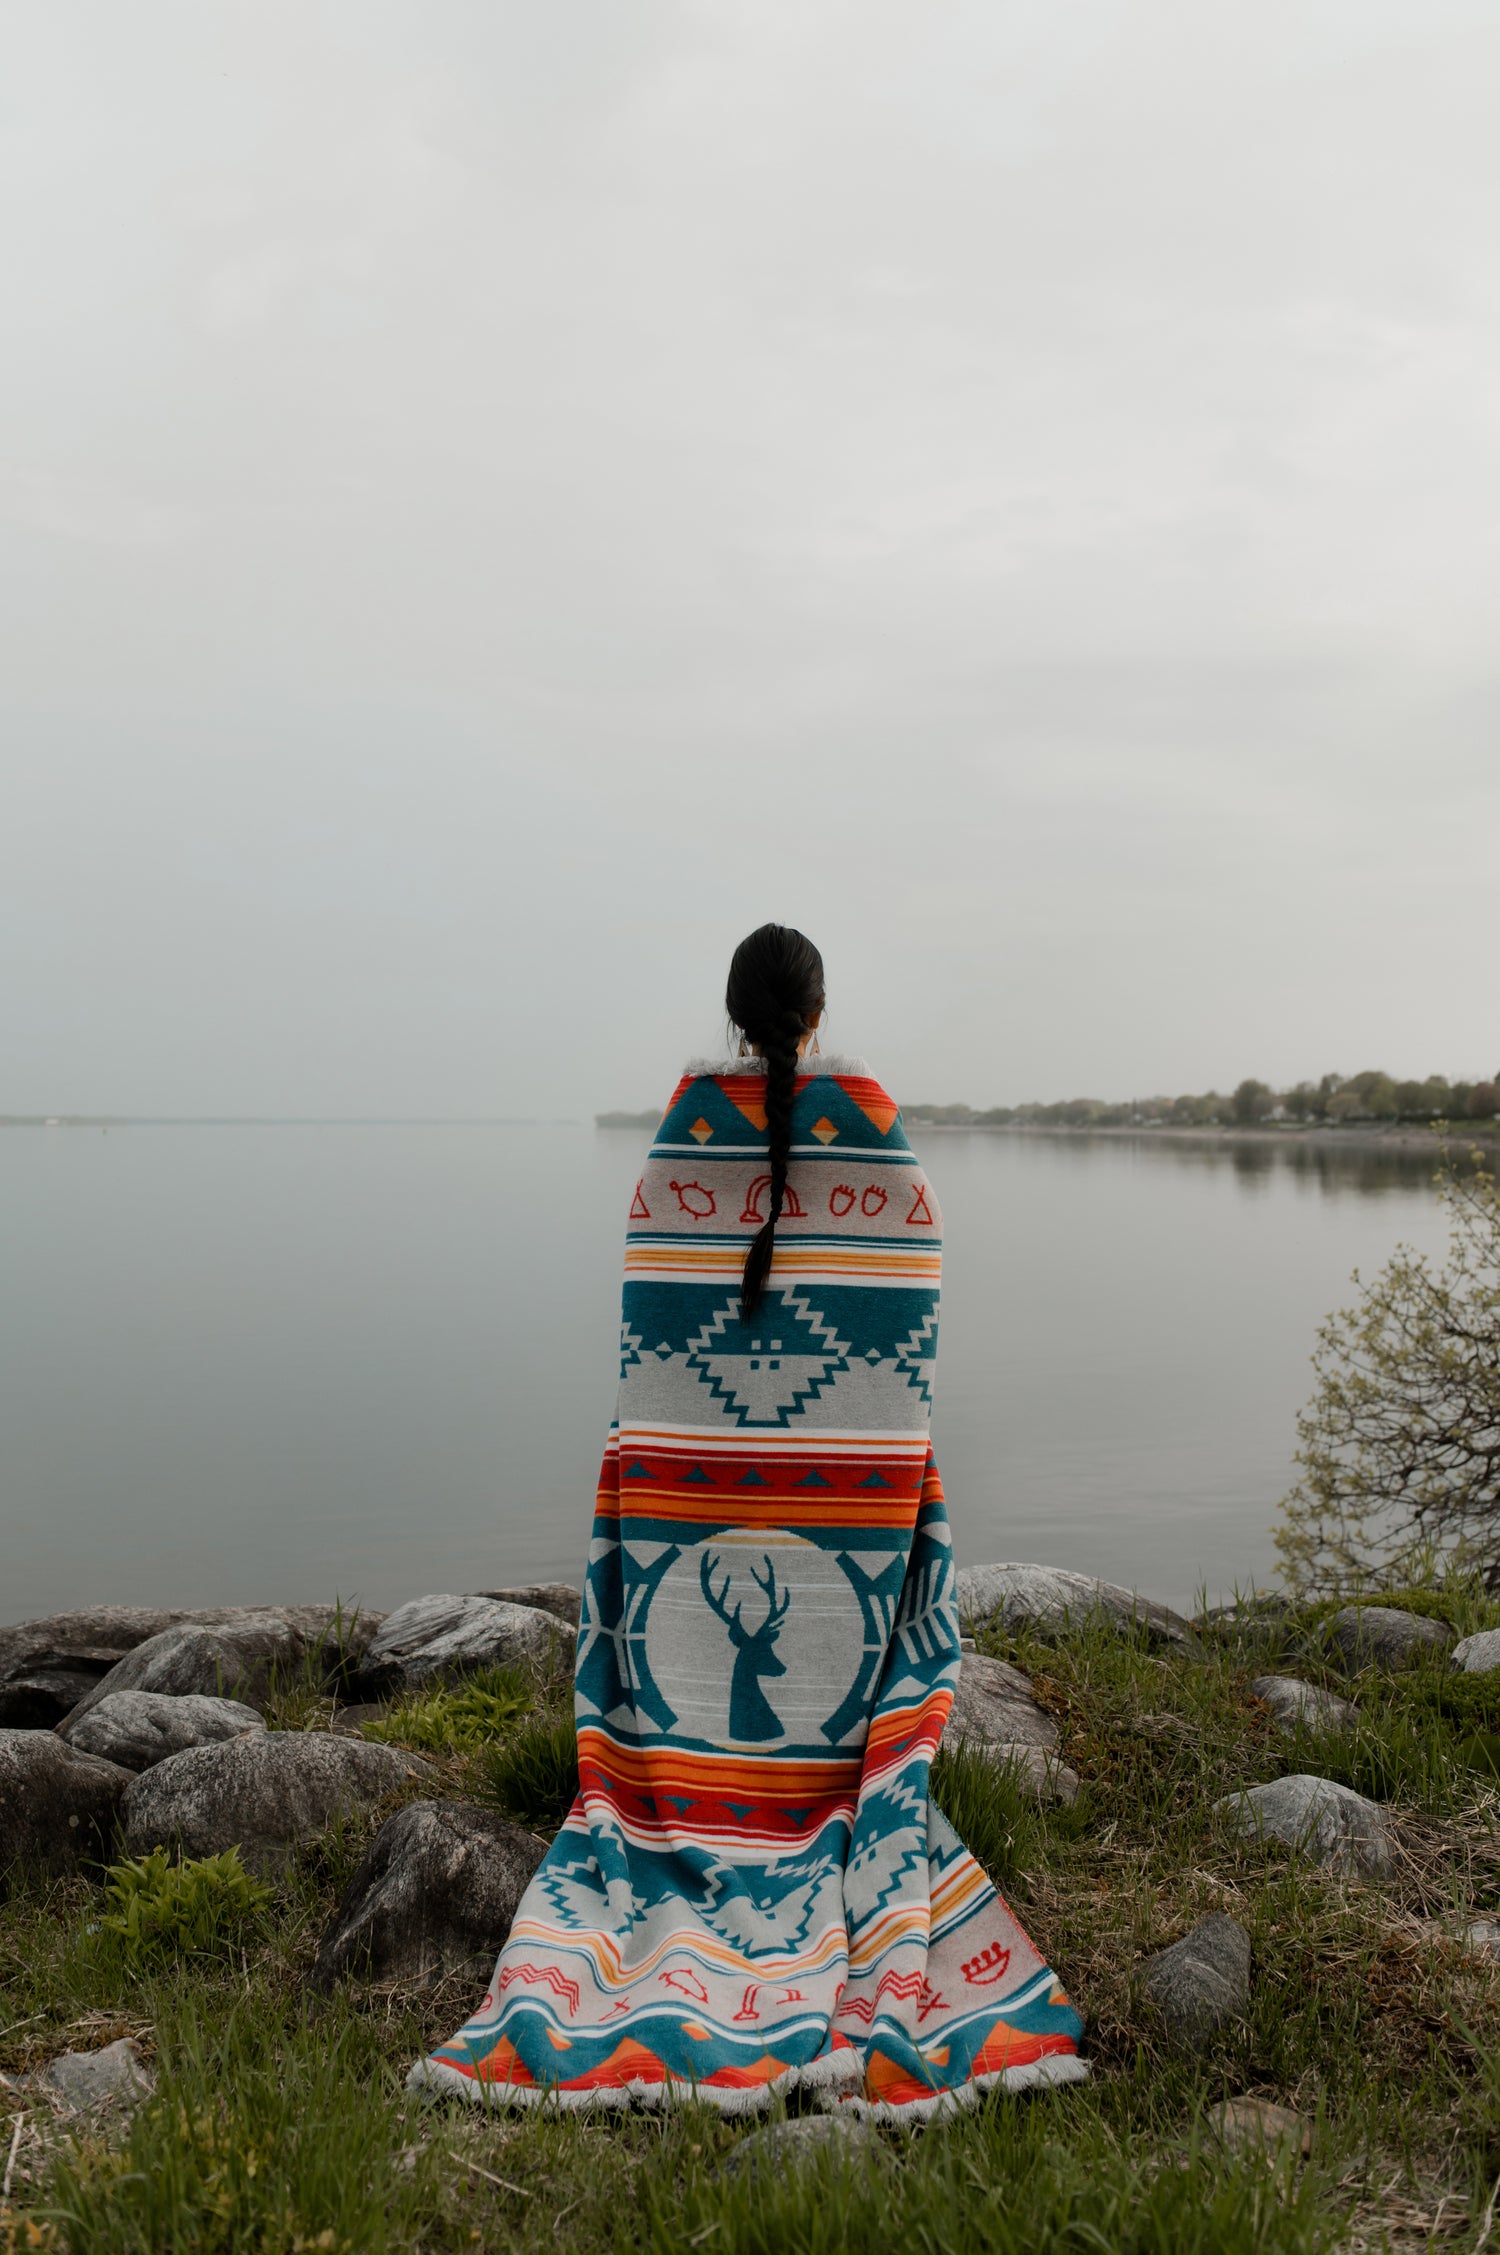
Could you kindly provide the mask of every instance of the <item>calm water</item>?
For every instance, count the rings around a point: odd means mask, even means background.
[[[612,1407],[620,1236],[645,1137],[575,1125],[429,1128],[166,1128],[0,1132],[0,1621],[102,1600],[183,1604],[346,1596],[384,1607],[421,1592],[580,1576],[601,1443]],[[1317,1319],[1342,1299],[1351,1267],[1376,1268],[1399,1237],[1435,1251],[1444,1241],[1427,1157],[929,1132],[916,1140],[945,1206],[947,1250],[935,1437],[962,1560],[1024,1558],[1100,1573],[1176,1603],[1272,1572],[1273,1507],[1285,1487]]]

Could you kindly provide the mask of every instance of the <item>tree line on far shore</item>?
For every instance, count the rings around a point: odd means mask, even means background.
[[[1374,1069],[1346,1078],[1334,1072],[1278,1092],[1260,1079],[1246,1078],[1232,1093],[1149,1097],[1116,1102],[1084,1097],[1048,1104],[1029,1103],[978,1110],[965,1104],[905,1104],[905,1118],[927,1124],[959,1126],[1112,1127],[1137,1125],[1241,1127],[1283,1123],[1378,1124],[1490,1121],[1500,1118],[1500,1072],[1488,1080],[1449,1082],[1441,1076],[1401,1081]]]

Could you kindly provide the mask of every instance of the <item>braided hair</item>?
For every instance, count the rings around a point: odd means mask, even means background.
[[[731,1022],[762,1055],[766,1065],[765,1108],[769,1135],[770,1183],[769,1217],[748,1248],[742,1279],[741,1319],[748,1319],[757,1309],[772,1262],[775,1230],[784,1203],[791,1138],[793,1092],[800,1045],[825,1000],[822,957],[811,941],[793,928],[767,922],[742,941],[732,957],[726,992],[726,1008]]]

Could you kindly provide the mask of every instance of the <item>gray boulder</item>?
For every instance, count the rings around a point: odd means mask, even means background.
[[[130,2038],[122,2038],[94,2052],[66,2052],[26,2082],[64,2113],[94,2116],[108,2111],[131,2112],[153,2093],[156,2076],[142,2061],[137,2046]]]
[[[1454,1632],[1447,1624],[1402,1610],[1380,1606],[1348,1606],[1333,1614],[1323,1625],[1323,1640],[1351,1670],[1370,1667],[1393,1669],[1405,1666],[1426,1654],[1445,1649],[1454,1642]]]
[[[1139,1625],[1156,1641],[1180,1645],[1190,1637],[1192,1624],[1178,1614],[1123,1587],[1064,1570],[1039,1565],[1004,1563],[961,1568],[956,1577],[960,1619],[977,1623],[999,1621],[1008,1631],[1024,1626],[1040,1633],[1054,1633],[1098,1615],[1122,1631]]]
[[[53,1876],[73,1871],[80,1862],[106,1860],[110,1851],[116,1819],[132,1774],[113,1763],[75,1752],[52,1733],[26,1730],[0,1730],[0,1871],[15,1866],[38,1868]]]
[[[1008,1664],[968,1650],[962,1656],[954,1702],[942,1741],[946,1745],[968,1743],[1008,1765],[1024,1788],[1040,1799],[1074,1803],[1081,1788],[1077,1774],[1057,1758],[1058,1728],[1033,1699],[1029,1678]]]
[[[175,1695],[142,1689],[107,1692],[97,1703],[58,1726],[58,1735],[80,1752],[104,1758],[138,1773],[183,1750],[266,1730],[264,1719],[255,1709],[233,1700],[194,1694]]]
[[[320,1941],[311,1979],[325,1990],[346,1973],[425,1986],[461,1969],[479,1977],[488,1974],[509,1932],[520,1898],[545,1852],[541,1842],[492,1811],[466,1802],[411,1802],[385,1822],[353,1878],[333,1920]]]
[[[161,1845],[192,1858],[214,1855],[236,1845],[248,1870],[271,1874],[289,1864],[299,1846],[335,1820],[370,1807],[413,1780],[430,1774],[430,1764],[391,1747],[328,1732],[264,1732],[176,1753],[130,1780],[121,1802],[128,1853],[138,1857]]]
[[[1357,1708],[1323,1688],[1296,1678],[1269,1674],[1252,1680],[1248,1687],[1250,1693],[1269,1707],[1273,1718],[1284,1731],[1292,1734],[1299,1728],[1310,1731],[1325,1731],[1348,1727],[1357,1721]]]
[[[1251,1953],[1248,1934],[1233,1918],[1215,1912],[1202,1920],[1184,1937],[1146,1962],[1142,1970],[1143,1986],[1160,2011],[1171,2040],[1189,2048],[1201,2048],[1226,2024],[1243,2018],[1248,2008]]]
[[[222,1627],[274,1610],[309,1640],[333,1652],[337,1642],[336,1608],[328,1606],[174,1609],[103,1605],[45,1617],[0,1629],[0,1727],[51,1728],[82,1701],[129,1653],[164,1631],[181,1626]],[[357,1655],[383,1616],[344,1617],[342,1642]]]
[[[180,1624],[147,1639],[112,1668],[75,1707],[67,1719],[72,1729],[110,1694],[126,1691],[233,1698],[263,1710],[278,1686],[287,1686],[301,1678],[310,1661],[321,1677],[326,1672],[321,1637],[311,1636],[282,1610],[243,1612],[237,1619],[217,1625]]]
[[[1384,1808],[1346,1787],[1314,1775],[1296,1774],[1232,1795],[1216,1804],[1217,1810],[1231,1817],[1242,1836],[1279,1841],[1345,1877],[1366,1881],[1388,1875],[1394,1861],[1392,1838]]]
[[[502,1601],[548,1612],[556,1615],[577,1629],[581,1619],[583,1592],[576,1586],[560,1582],[537,1584],[481,1591],[474,1594],[487,1599]]]
[[[409,1601],[389,1615],[371,1641],[351,1690],[364,1701],[435,1682],[453,1683],[483,1667],[518,1663],[546,1669],[572,1656],[572,1635],[554,1613],[497,1599],[477,1596],[433,1595]]]
[[[1500,1628],[1475,1633],[1455,1644],[1450,1655],[1451,1664],[1465,1672],[1488,1673],[1500,1667]]]
[[[1052,1749],[1060,1742],[1057,1727],[1035,1701],[1030,1679],[1007,1663],[976,1653],[963,1653],[952,1708],[944,1736],[946,1741],[966,1740],[991,1744],[1023,1744]]]
[[[720,2177],[742,2177],[752,2181],[783,2175],[831,2153],[849,2163],[875,2163],[882,2159],[885,2152],[878,2131],[869,2123],[842,2112],[811,2115],[774,2123],[741,2139],[721,2167]]]

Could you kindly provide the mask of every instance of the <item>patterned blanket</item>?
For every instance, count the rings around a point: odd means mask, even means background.
[[[1081,2023],[1052,1973],[928,1795],[928,1770],[950,1706],[960,1655],[949,1530],[928,1436],[941,1262],[939,1209],[890,1098],[858,1060],[810,1059],[796,1081],[789,1186],[768,1288],[752,1321],[739,1321],[739,1274],[768,1191],[763,1075],[755,1060],[689,1071],[672,1098],[631,1203],[625,1263],[622,1378],[597,1499],[576,1665],[580,1795],[522,1901],[480,2010],[411,2077],[489,2104],[617,2105],[691,2093],[733,2113],[797,2086],[882,2119],[908,2121],[946,2112],[989,2086],[1077,2080]]]

